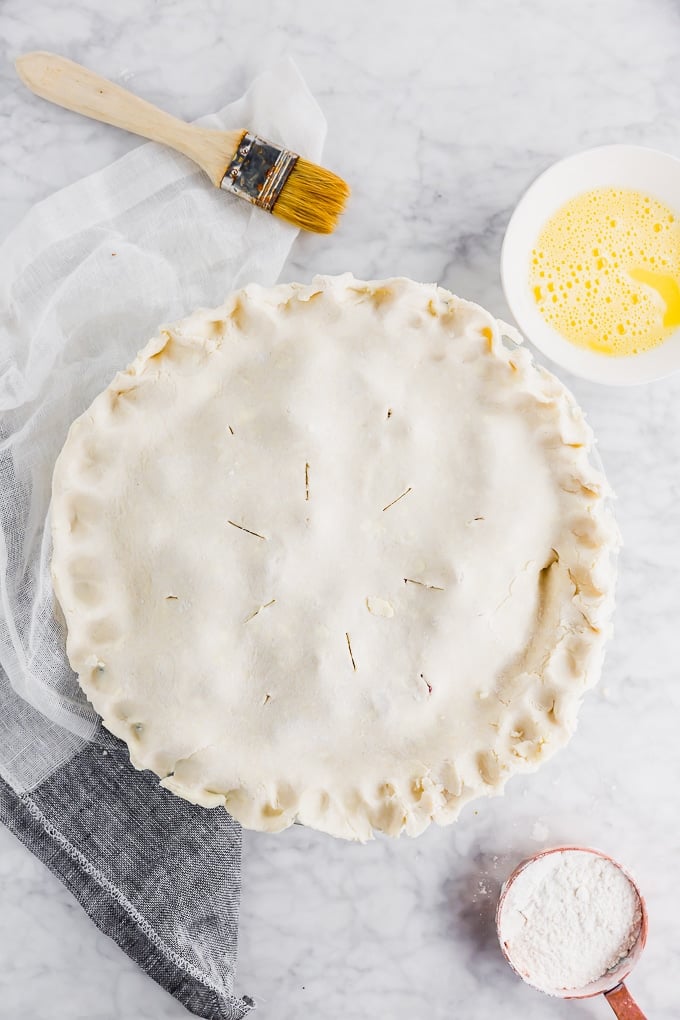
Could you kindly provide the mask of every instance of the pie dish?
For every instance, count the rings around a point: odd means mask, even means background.
[[[364,282],[347,275],[273,287],[247,286],[214,311],[201,310],[159,333],[72,426],[53,475],[53,584],[66,621],[68,659],[105,726],[128,744],[135,767],[153,770],[170,791],[206,807],[222,806],[247,827],[276,832],[296,821],[337,836],[364,841],[375,832],[419,834],[432,821],[448,824],[472,798],[499,792],[512,774],[534,769],[571,737],[584,691],[597,680],[612,610],[617,533],[605,478],[592,461],[593,436],[569,392],[520,345],[503,341],[507,328],[480,307],[437,287],[400,279]]]

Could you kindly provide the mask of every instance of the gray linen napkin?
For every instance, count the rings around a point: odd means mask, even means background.
[[[198,307],[219,304],[233,288],[249,282],[274,284],[297,232],[289,226],[216,189],[187,159],[153,144],[140,146],[114,164],[38,204],[0,248],[0,819],[66,884],[98,926],[157,981],[200,1017],[243,1017],[251,1003],[233,995],[240,887],[241,832],[227,813],[190,806],[159,787],[156,777],[132,769],[124,746],[101,728],[68,666],[50,580],[49,498],[53,466],[70,424],[161,325]],[[325,132],[325,119],[292,62],[288,59],[258,78],[244,98],[201,122],[213,127],[248,127],[318,162]]]
[[[0,778],[0,820],[62,881],[101,930],[115,939],[119,946],[158,983],[197,1016],[218,1020],[236,1020],[246,1015],[253,1001],[235,998],[233,991],[237,944],[241,854],[241,827],[225,812],[210,812],[182,801],[165,791],[150,773],[136,773],[130,764],[126,747],[101,727],[93,740],[30,793],[18,794]]]

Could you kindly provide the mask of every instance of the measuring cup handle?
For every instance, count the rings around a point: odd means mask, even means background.
[[[604,996],[608,1002],[616,1016],[620,1020],[648,1020],[633,999],[623,981],[614,988],[604,993]]]

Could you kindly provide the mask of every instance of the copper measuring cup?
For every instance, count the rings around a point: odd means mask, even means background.
[[[502,886],[496,912],[496,926],[500,947],[507,961],[518,976],[532,987],[531,982],[516,969],[501,936],[501,919],[508,890],[520,873],[537,861],[550,854],[566,851],[576,851],[590,853],[603,858],[618,868],[630,882],[639,900],[641,915],[640,927],[637,939],[629,954],[611,970],[582,988],[566,990],[555,994],[566,999],[581,999],[603,994],[619,1020],[646,1020],[645,1016],[633,999],[624,982],[637,962],[645,946],[648,928],[648,917],[645,902],[635,881],[627,871],[619,863],[600,851],[591,848],[578,846],[561,846],[542,851],[523,861],[511,874]]]

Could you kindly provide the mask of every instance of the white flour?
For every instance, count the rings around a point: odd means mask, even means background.
[[[513,966],[530,984],[550,994],[579,989],[602,976],[628,955],[637,939],[641,922],[640,902],[633,885],[618,867],[598,855],[585,851],[569,850],[549,854],[530,865],[518,875],[508,890],[500,916],[500,936]]]

